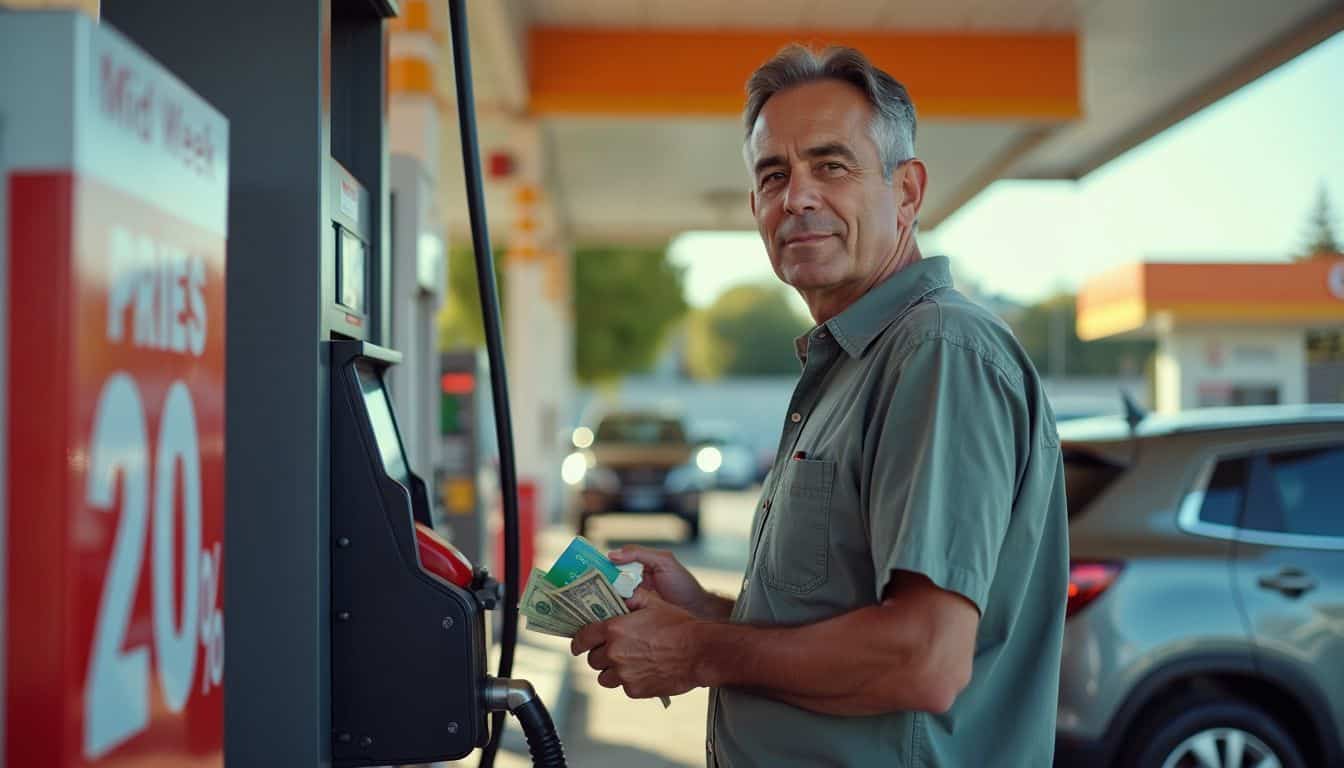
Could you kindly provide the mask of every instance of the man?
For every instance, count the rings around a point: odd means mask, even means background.
[[[1058,674],[1067,586],[1067,525],[1061,455],[1052,416],[1029,358],[1003,323],[953,290],[946,258],[923,259],[914,234],[926,184],[926,167],[913,155],[914,111],[904,87],[852,49],[831,49],[820,55],[792,46],[761,67],[748,82],[745,155],[752,178],[750,203],[776,275],[804,297],[817,326],[796,342],[803,369],[753,524],[746,577],[735,600],[710,594],[669,554],[633,546],[613,553],[613,561],[644,563],[646,583],[630,602],[632,614],[586,628],[572,641],[608,688],[620,686],[632,697],[679,694],[699,685],[712,687],[707,744],[710,766],[1049,766],[1052,759]]]

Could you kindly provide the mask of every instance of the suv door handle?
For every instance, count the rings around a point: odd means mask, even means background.
[[[1259,577],[1258,582],[1259,586],[1263,588],[1277,591],[1291,598],[1295,598],[1317,587],[1317,582],[1306,573],[1296,568],[1283,568],[1276,574],[1271,576],[1267,575]]]

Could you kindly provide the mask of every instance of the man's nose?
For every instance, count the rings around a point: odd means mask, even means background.
[[[784,208],[787,213],[795,214],[817,210],[821,204],[819,186],[810,174],[795,173],[790,176],[784,199]]]

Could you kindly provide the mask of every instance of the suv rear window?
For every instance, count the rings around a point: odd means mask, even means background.
[[[1125,472],[1124,466],[1079,449],[1065,449],[1063,456],[1064,460],[1068,517],[1072,519],[1079,515],[1117,479]]]

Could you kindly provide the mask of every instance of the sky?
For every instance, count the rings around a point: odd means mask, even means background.
[[[1246,261],[1284,260],[1304,242],[1308,216],[1324,182],[1335,214],[1336,234],[1344,238],[1344,36],[1343,32],[1121,156],[1078,181],[1002,181],[993,184],[936,229],[919,235],[923,254],[948,254],[957,273],[977,282],[983,290],[1027,303],[1061,290],[1071,290],[1114,267],[1141,260]],[[775,280],[756,232],[690,232],[675,239],[669,248],[672,260],[687,267],[687,299],[694,306],[707,306],[724,289],[738,282]]]

